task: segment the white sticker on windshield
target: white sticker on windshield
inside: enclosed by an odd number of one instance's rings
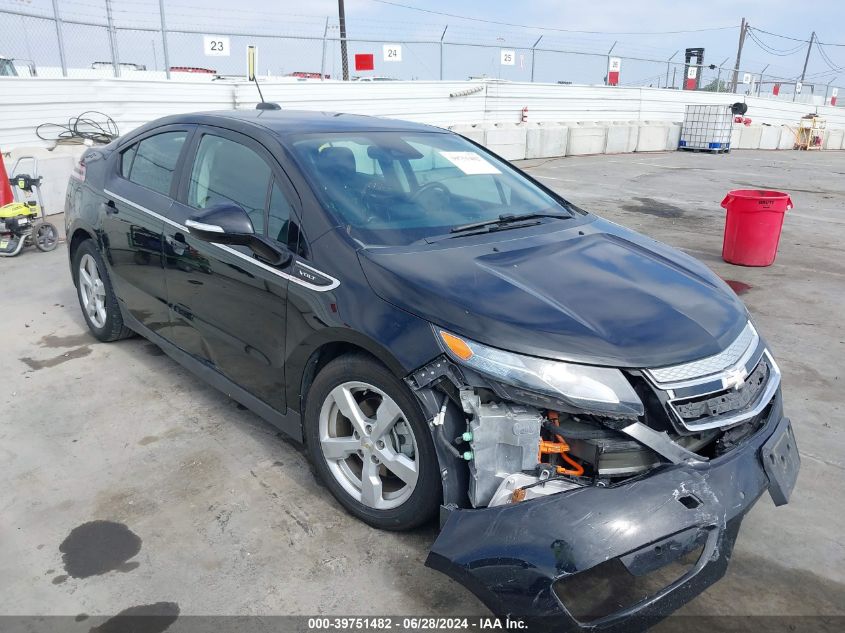
[[[467,151],[440,151],[439,153],[457,167],[465,174],[469,175],[490,174],[497,174],[502,173],[494,165],[488,162],[481,156],[473,152]]]

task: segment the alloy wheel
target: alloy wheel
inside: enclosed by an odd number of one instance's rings
[[[104,328],[107,318],[106,305],[106,289],[95,260],[91,255],[86,253],[80,258],[79,273],[79,292],[85,313],[96,328]]]
[[[398,404],[379,388],[364,382],[350,381],[338,385],[327,396],[320,411],[318,428],[320,447],[331,474],[349,495],[367,507],[380,510],[395,508],[407,501],[416,487],[419,470],[419,459],[416,440],[412,430]]]

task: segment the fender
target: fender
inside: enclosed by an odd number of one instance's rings
[[[103,246],[101,232],[97,231],[90,223],[81,218],[76,218],[69,223],[66,223],[65,231],[67,246],[68,263],[72,270],[72,258],[78,244],[85,239],[92,239],[96,241],[98,246],[102,251]]]
[[[285,364],[286,370],[287,397],[288,407],[304,413],[304,397],[308,390],[318,367],[321,353],[325,352],[358,348],[372,355],[385,365],[398,379],[403,379],[409,372],[388,349],[372,339],[358,332],[342,327],[327,327],[314,332],[288,353]]]

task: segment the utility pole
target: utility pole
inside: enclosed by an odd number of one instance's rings
[[[810,54],[815,36],[815,32],[813,31],[810,38],[804,63],[802,70],[801,76],[796,85],[793,91],[793,102],[795,102],[797,97],[799,84],[803,89],[803,83],[805,76]]]
[[[341,43],[342,70],[343,74],[343,81],[349,81],[349,72],[347,48],[347,36],[345,18],[344,0],[338,0],[338,8],[339,24]]]
[[[815,32],[813,31],[810,38],[806,55],[802,71],[800,80],[803,85],[805,76],[811,50],[813,45],[813,41],[816,36]]]
[[[748,24],[743,16],[741,21],[741,25],[738,46],[737,55],[733,74],[731,84],[731,92],[735,93],[737,88],[738,76],[741,60],[741,56],[744,43],[748,27]]]

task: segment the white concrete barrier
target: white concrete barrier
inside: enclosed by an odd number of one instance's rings
[[[845,130],[841,129],[828,129],[824,135],[823,149],[836,150],[842,149],[843,143],[843,137],[845,137]]]
[[[682,131],[682,124],[678,123],[672,123],[669,128],[667,138],[666,150],[670,151],[674,151],[678,149]]]
[[[763,125],[759,145],[759,149],[768,150],[774,150],[778,149],[781,136],[781,131],[780,126],[773,126]]]
[[[795,140],[795,129],[787,125],[782,125],[780,128],[780,137],[777,149],[781,150],[790,149],[790,150],[794,148]]]
[[[607,126],[593,122],[580,122],[568,127],[567,155],[581,155],[600,154],[604,152],[606,144]]]
[[[536,122],[530,122],[525,124],[526,132],[526,145],[525,158],[527,159],[544,158],[542,143],[540,125]]]
[[[481,124],[459,124],[448,127],[450,130],[482,145],[485,143],[485,130]]]
[[[565,125],[554,122],[526,123],[526,158],[540,158],[566,156],[568,129]]]
[[[613,121],[607,127],[607,135],[606,140],[605,153],[628,153],[636,151],[639,126],[626,121]]]
[[[569,127],[566,123],[550,122],[540,122],[540,126],[546,131],[543,136],[545,145],[550,156],[556,157],[565,156],[568,142],[568,133]]]
[[[526,126],[522,124],[504,123],[498,123],[486,126],[484,143],[486,147],[506,160],[522,160],[526,158]]]
[[[741,133],[742,124],[733,123],[732,126],[730,140],[730,145],[731,149],[739,149],[739,144]]]
[[[759,149],[762,133],[762,125],[742,125],[740,128],[740,134],[738,146],[738,149]]]
[[[652,121],[644,121],[639,125],[638,138],[636,148],[636,152],[661,151],[665,151],[668,143],[669,131],[669,124],[664,122]]]

